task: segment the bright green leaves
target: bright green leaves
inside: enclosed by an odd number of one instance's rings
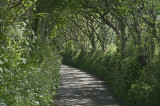
[[[0,61],[0,65],[3,65],[3,61],[1,59]]]
[[[25,33],[22,31],[20,35],[17,33],[19,33],[18,29],[15,28],[11,29],[16,31],[11,31],[7,33],[8,37],[3,37],[1,36],[5,42],[3,42],[0,48],[1,53],[0,56],[0,82],[1,80],[0,87],[0,104],[4,103],[8,105],[24,105],[22,106],[29,105],[45,105],[52,100],[52,97],[51,92],[56,90],[57,86],[57,82],[59,78],[59,70],[61,61],[59,59],[58,55],[51,50],[51,48],[46,45],[41,47],[39,46],[31,51],[30,51],[28,46],[32,46],[31,42],[28,42],[25,37]],[[13,34],[17,34],[17,36],[10,36]]]
[[[52,92],[56,92],[57,85],[59,78],[59,70],[61,63],[60,57],[54,52],[53,54],[53,48],[49,47],[47,44],[44,48],[43,44],[40,45],[41,41],[40,37],[37,36],[32,28],[33,28],[34,19],[38,17],[45,20],[49,14],[45,12],[35,13],[36,9],[36,4],[34,3],[38,0],[23,0],[18,4],[19,0],[13,1],[14,0],[9,0],[4,3],[5,7],[0,5],[0,62],[0,105],[18,105],[22,106],[35,105],[42,105],[46,106],[52,99]],[[36,13],[36,16],[32,15]]]
[[[49,13],[39,13],[35,14],[35,18],[36,17],[42,18],[40,20],[43,18],[46,18],[48,14]]]
[[[53,29],[51,35],[52,40],[53,39],[57,36],[57,30],[58,32],[57,28],[57,24]]]

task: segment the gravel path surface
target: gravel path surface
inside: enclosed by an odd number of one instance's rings
[[[94,76],[88,73],[81,70],[64,65],[62,65],[60,73],[61,74],[61,78],[59,87],[55,100],[55,106],[124,106],[117,98],[112,95],[107,86],[105,82]]]

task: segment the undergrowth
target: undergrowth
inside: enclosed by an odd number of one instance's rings
[[[24,32],[19,35],[13,31],[13,32],[4,33],[1,32],[0,39],[0,93],[0,105],[9,106],[26,106],[41,105],[45,106],[48,105],[53,102],[52,97],[55,93],[58,85],[59,76],[59,72],[61,63],[61,58],[49,45],[38,43],[40,44],[35,45],[34,42],[29,39],[27,39]],[[14,38],[10,36],[13,33],[18,35]]]

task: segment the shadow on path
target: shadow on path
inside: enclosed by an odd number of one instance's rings
[[[102,81],[92,75],[89,74],[81,70],[73,68],[68,66],[62,65],[60,73],[61,74],[61,78],[59,87],[55,100],[55,106],[123,106],[123,104],[112,95],[108,89],[104,81]]]

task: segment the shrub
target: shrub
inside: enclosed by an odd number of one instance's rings
[[[52,100],[52,96],[54,95],[58,85],[59,76],[59,72],[61,63],[61,59],[59,55],[51,49],[51,47],[47,45],[39,45],[35,48],[30,42],[28,46],[26,43],[29,42],[24,35],[21,35],[21,40],[18,35],[15,40],[13,37],[6,36],[6,35],[1,33],[0,37],[0,53],[1,51],[0,58],[0,104],[9,105],[7,106],[16,105],[24,106],[33,105],[47,105],[51,102],[53,102]]]

